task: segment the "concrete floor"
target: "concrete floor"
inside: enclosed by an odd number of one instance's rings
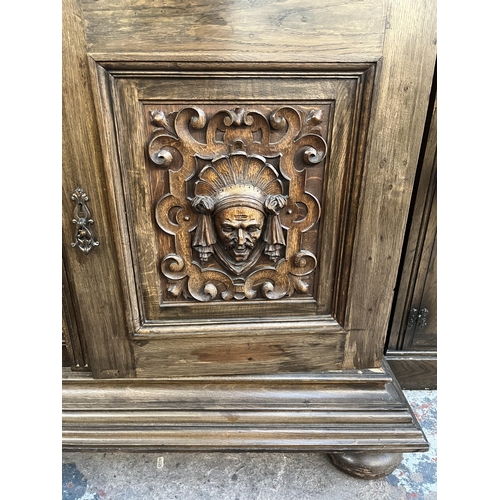
[[[406,396],[418,419],[430,444],[430,450],[426,453],[405,454],[403,462],[393,473],[385,478],[370,481],[358,479],[347,475],[334,467],[325,454],[309,453],[141,453],[94,453],[64,452],[62,470],[62,500],[248,500],[437,500],[437,453],[436,442],[437,420],[437,391],[404,391]]]

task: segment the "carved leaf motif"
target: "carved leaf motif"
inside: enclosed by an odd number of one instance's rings
[[[290,273],[289,277],[292,284],[295,290],[300,293],[307,293],[309,288],[308,284],[304,281]]]
[[[186,299],[191,298],[187,289],[187,278],[177,281],[172,281],[168,280],[167,292],[176,298],[182,295]]]

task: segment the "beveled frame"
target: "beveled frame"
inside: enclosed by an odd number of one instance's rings
[[[287,332],[344,334],[342,324],[348,304],[348,287],[353,239],[356,228],[356,209],[360,193],[363,160],[375,68],[374,64],[332,64],[312,65],[307,72],[294,64],[274,64],[266,71],[231,71],[234,65],[204,65],[202,73],[192,66],[181,71],[173,71],[168,65],[154,64],[154,72],[131,63],[122,65],[119,70],[94,63],[95,75],[100,92],[103,129],[114,130],[114,134],[105,133],[108,181],[117,205],[117,231],[121,237],[117,252],[121,259],[121,268],[133,272],[122,272],[123,290],[127,300],[127,314],[129,329],[135,338],[154,338],[196,335],[238,335],[242,332],[255,335],[283,331],[282,325],[287,324]],[[238,104],[266,102],[278,107],[285,104],[314,106],[317,102],[334,108],[332,123],[328,124],[327,141],[329,150],[326,156],[321,217],[318,242],[318,267],[313,297],[308,297],[266,302],[264,315],[261,301],[249,301],[249,310],[242,310],[241,305],[224,303],[224,317],[217,312],[220,303],[186,304],[152,315],[148,301],[158,301],[155,287],[143,281],[158,271],[151,266],[139,270],[137,250],[138,240],[134,230],[135,225],[151,227],[150,235],[154,235],[154,225],[148,212],[155,205],[147,190],[141,188],[138,171],[145,166],[139,163],[138,151],[130,151],[131,144],[145,144],[148,139],[138,123],[143,102],[194,104],[201,106],[205,103]],[[140,262],[156,263],[158,258],[146,250],[155,246],[150,239]],[[257,82],[252,88],[253,99],[241,97],[241,90],[248,86],[250,82]],[[306,93],[320,94],[316,99],[303,101],[302,96]],[[214,328],[212,317],[224,319]],[[281,99],[277,98],[276,85],[281,92]],[[148,238],[145,231],[141,229],[141,238]],[[126,178],[132,169],[131,181]],[[143,191],[140,200],[135,194]],[[335,254],[333,259],[330,252],[333,247]]]

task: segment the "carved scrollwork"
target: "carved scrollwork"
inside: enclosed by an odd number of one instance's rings
[[[91,217],[91,213],[87,203],[89,199],[86,193],[82,189],[78,187],[72,195],[71,199],[75,201],[75,205],[72,222],[76,225],[73,242],[71,244],[72,247],[76,247],[86,254],[87,254],[95,247],[99,245],[99,243],[91,227],[94,221]]]
[[[169,191],[156,201],[155,214],[158,225],[164,232],[174,237],[175,253],[168,253],[161,261],[161,270],[168,283],[167,291],[171,296],[200,301],[265,298],[272,300],[308,291],[307,277],[317,266],[315,254],[301,248],[302,235],[318,222],[321,211],[318,199],[306,190],[306,169],[321,163],[326,155],[326,142],[317,132],[323,117],[321,110],[311,110],[304,120],[298,110],[289,106],[283,106],[266,115],[257,110],[244,108],[222,109],[208,116],[202,108],[192,106],[170,113],[155,109],[150,115],[153,131],[147,147],[149,157],[154,164],[167,169]]]

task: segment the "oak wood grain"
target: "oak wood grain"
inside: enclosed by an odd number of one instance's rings
[[[424,123],[436,51],[435,0],[334,1],[303,2],[299,0],[160,1],[143,0],[64,0],[64,44],[63,249],[75,300],[75,311],[88,351],[92,374],[63,371],[63,448],[75,450],[177,450],[372,451],[384,453],[426,451],[429,446],[389,366],[383,362],[383,349]],[[197,304],[184,312],[164,306],[157,278],[156,244],[165,252],[169,242],[157,242],[151,209],[162,183],[145,175],[148,155],[145,145],[150,134],[144,126],[144,106],[235,105],[242,102],[262,107],[279,103],[298,108],[318,103],[335,118],[323,132],[331,153],[323,174],[311,176],[310,190],[321,193],[322,219],[307,248],[318,248],[319,265],[314,292],[288,306],[251,304],[257,315],[243,305],[227,310]],[[86,255],[72,247],[71,194],[77,186],[86,191],[100,245]]]
[[[63,341],[63,366],[68,366],[75,370],[90,370],[85,337],[81,332],[82,327],[78,325],[79,316],[76,313],[74,302],[75,291],[71,289],[64,260],[63,258],[62,275],[62,319]]]
[[[413,350],[405,351],[399,350],[391,351],[386,352],[386,358],[398,382],[404,390],[436,390],[438,386],[437,383],[437,352],[433,350],[425,351],[419,351]]]
[[[340,369],[342,365],[345,335],[341,333],[320,335],[315,334],[303,335],[268,335],[256,337],[243,334],[237,337],[213,338],[188,338],[161,340],[146,340],[133,342],[138,377],[182,376],[197,375],[258,374],[296,372],[315,372]]]
[[[130,346],[126,334],[126,326],[123,320],[123,305],[116,259],[114,253],[114,238],[110,223],[105,188],[101,183],[103,162],[89,78],[82,15],[78,8],[78,4],[69,0],[63,0],[63,128],[63,182],[62,187],[63,215],[63,251],[67,272],[68,281],[75,292],[73,305],[81,323],[81,331],[88,349],[89,363],[95,376],[132,376],[134,372]],[[87,255],[72,246],[74,225],[72,223],[74,204],[71,197],[76,187],[81,187],[89,195],[89,202],[95,222],[94,229],[99,236],[100,246]],[[114,294],[108,294],[99,284],[103,276],[116,287]],[[113,345],[112,349],[102,347]]]
[[[420,355],[418,351],[437,350],[437,100],[434,89],[429,108],[428,126],[422,147],[422,152],[414,194],[413,203],[407,230],[407,239],[400,271],[400,276],[387,347],[393,353],[398,350],[413,351],[416,356]],[[436,373],[435,364],[422,375],[422,384],[426,386],[436,386],[436,380],[429,382],[433,375],[435,379]],[[418,386],[418,377],[414,374],[415,370],[408,365],[409,372],[405,379],[413,378],[413,387]],[[416,311],[416,317],[412,327],[409,317],[411,311]],[[400,363],[398,375],[402,374],[404,364]]]
[[[340,371],[322,374],[287,374],[223,377],[189,377],[162,379],[97,380],[72,374],[65,378],[63,394],[63,448],[69,450],[189,450],[332,451],[427,451],[428,444],[393,378],[389,367],[373,370]]]
[[[141,61],[173,60],[178,61],[263,61],[318,62],[323,61],[372,62],[381,58],[385,23],[385,2],[369,0],[363,2],[339,0],[321,0],[306,4],[299,0],[266,1],[242,0],[197,0],[187,4],[182,2],[135,0],[128,1],[101,0],[82,4],[86,21],[86,34],[89,52],[95,60],[106,61],[126,60]]]
[[[411,196],[432,82],[436,49],[436,15],[434,1],[424,1],[411,4],[403,0],[396,0],[390,4],[387,20],[383,59],[378,68],[365,163],[365,172],[357,217],[361,220],[356,230],[352,264],[355,271],[350,274],[349,293],[349,308],[344,326],[349,333],[346,343],[344,368],[379,366],[383,358],[384,340],[387,333],[399,262]]]
[[[400,276],[394,308],[388,345],[388,349],[400,349],[411,350],[416,327],[408,329],[408,314],[413,307],[418,311],[425,306],[430,314],[428,321],[433,325],[426,330],[434,336],[434,347],[436,347],[437,290],[436,275],[437,227],[437,100],[433,100],[432,107],[429,111],[430,117],[429,129],[423,145],[423,155],[414,194],[414,203],[408,225],[408,234],[400,272]],[[427,292],[425,300],[423,298],[425,288]]]
[[[435,4],[430,0],[411,5],[399,0],[388,2],[322,2],[304,7],[295,0],[280,2],[228,2],[216,18],[209,12],[215,4],[195,1],[188,9],[182,4],[104,1],[82,3],[78,56],[89,54],[90,76],[97,108],[97,122],[105,154],[92,161],[92,168],[87,170],[92,210],[103,215],[103,231],[111,245],[114,262],[99,271],[103,283],[99,304],[112,300],[108,316],[121,325],[111,328],[116,334],[88,333],[103,341],[100,348],[90,347],[94,357],[103,356],[109,365],[102,373],[118,373],[109,362],[116,355],[134,374],[127,336],[138,324],[154,330],[169,313],[153,311],[152,305],[160,290],[152,278],[154,270],[150,221],[151,196],[137,168],[142,153],[133,150],[135,142],[142,143],[147,135],[137,127],[133,117],[140,112],[143,100],[161,100],[174,92],[178,102],[192,99],[193,89],[198,99],[228,99],[227,88],[235,85],[249,99],[299,98],[290,91],[288,76],[295,73],[295,89],[319,76],[312,88],[313,98],[323,95],[328,85],[320,74],[323,65],[337,66],[339,80],[357,76],[356,96],[343,112],[352,124],[335,123],[343,138],[333,151],[349,168],[332,168],[325,183],[324,206],[332,208],[329,216],[322,218],[320,259],[328,279],[321,279],[318,288],[324,296],[317,311],[306,301],[296,304],[313,316],[332,312],[331,332],[340,325],[348,332],[343,368],[379,367],[380,363],[408,207],[435,56]],[[250,52],[246,50],[239,37],[249,22],[262,30]],[[208,75],[200,86],[188,87],[186,72]],[[261,89],[274,87],[273,77],[284,87],[272,94]],[[84,86],[79,98],[82,104],[90,102],[88,89]],[[96,261],[95,255],[112,256],[100,247],[87,256]],[[87,124],[97,143],[95,115]],[[289,323],[293,318],[279,309],[273,314]],[[214,22],[220,23],[220,40],[210,29]],[[286,38],[293,32],[294,40],[293,55]],[[133,251],[134,245],[144,239],[142,252]],[[371,36],[375,33],[381,43],[376,50]],[[229,38],[224,26],[235,27]],[[304,28],[294,24],[300,14]],[[328,50],[320,43],[328,35]],[[148,299],[143,305],[139,299],[144,292]],[[355,33],[357,46],[346,32]],[[174,84],[165,93],[165,81]],[[81,35],[84,25],[87,47]],[[252,12],[239,16],[243,8]],[[158,315],[150,324],[152,311]],[[72,272],[84,274],[72,265]],[[343,102],[339,95],[335,106]],[[194,331],[196,322],[188,326]],[[88,287],[79,287],[86,294]]]

